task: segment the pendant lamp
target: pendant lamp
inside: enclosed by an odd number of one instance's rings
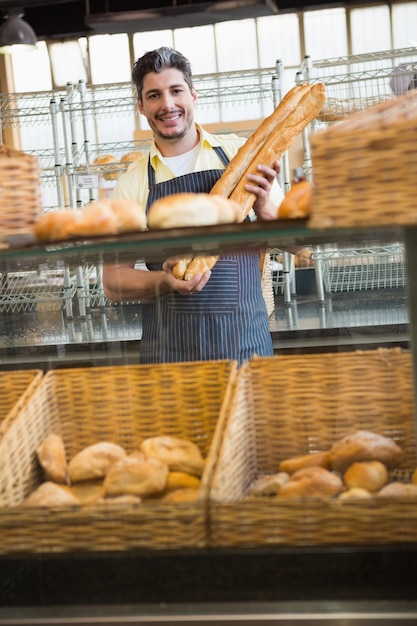
[[[11,53],[13,45],[24,46],[28,46],[33,49],[36,47],[37,41],[36,34],[30,25],[22,19],[22,13],[16,14],[11,13],[5,17],[5,20],[0,27],[0,53],[5,54]]]

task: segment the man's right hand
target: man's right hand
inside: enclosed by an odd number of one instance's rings
[[[198,274],[189,280],[185,280],[176,278],[173,273],[173,269],[179,259],[177,258],[170,258],[165,261],[163,265],[163,269],[165,272],[165,278],[166,282],[170,288],[180,294],[185,295],[201,292],[204,287],[207,283],[211,275],[211,270],[207,271],[203,274]]]

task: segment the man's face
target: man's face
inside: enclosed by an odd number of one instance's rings
[[[175,140],[184,137],[194,122],[194,104],[197,99],[196,91],[190,90],[184,79],[182,72],[175,69],[167,69],[157,73],[151,72],[145,76],[141,98],[138,102],[139,111],[146,117],[150,127],[155,135],[166,140]]]

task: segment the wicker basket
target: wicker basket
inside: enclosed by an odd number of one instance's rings
[[[0,399],[0,440],[8,428],[28,401],[42,379],[44,373],[40,370],[33,369],[31,370],[0,371],[0,386],[1,390]]]
[[[41,178],[40,161],[34,156],[0,145],[0,241],[7,235],[21,234],[30,231],[42,209]]]
[[[210,529],[210,545],[218,547],[248,547],[282,545],[378,544],[417,541],[417,498],[390,500],[375,497],[369,500],[249,498],[248,489],[252,482],[260,476],[277,472],[279,462],[288,456],[328,450],[332,443],[352,431],[364,428],[391,437],[405,450],[405,462],[398,472],[407,474],[417,466],[415,440],[412,365],[410,353],[394,349],[378,349],[360,352],[271,357],[254,360],[240,369],[236,387],[210,491],[209,507]]]
[[[415,182],[417,178],[417,161],[415,157],[415,147],[417,143],[417,90],[377,105],[352,116],[345,121],[310,136],[314,185],[314,194],[309,227],[318,228],[417,224],[417,205],[415,199]]]
[[[207,506],[208,488],[220,439],[223,416],[237,365],[231,361],[209,361],[192,363],[85,368],[52,371],[47,374],[27,405],[20,413],[0,443],[0,498],[4,506],[0,510],[0,554],[29,553],[123,551],[135,549],[171,549],[206,546],[207,540]],[[147,500],[138,505],[104,504],[65,507],[31,508],[20,506],[24,498],[43,481],[35,451],[45,436],[52,432],[59,432],[63,437],[68,458],[89,444],[104,440],[120,444],[129,452],[136,449],[143,438],[160,434],[179,436],[195,442],[207,460],[197,498],[193,502],[173,503],[155,500]]]

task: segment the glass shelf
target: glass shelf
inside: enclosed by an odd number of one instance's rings
[[[132,233],[125,235],[52,243],[45,245],[34,244],[32,236],[18,235],[8,237],[9,247],[0,251],[0,272],[23,271],[40,264],[44,265],[62,263],[70,266],[89,263],[119,261],[125,258],[145,258],[150,262],[162,261],[169,257],[187,253],[202,254],[223,253],[227,251],[245,250],[249,247],[256,248],[277,248],[298,247],[328,243],[347,242],[353,246],[359,242],[401,242],[404,238],[404,230],[400,227],[356,229],[337,229],[313,230],[308,227],[306,220],[277,220],[266,222],[248,222],[241,224],[234,224],[199,227],[189,227]]]

